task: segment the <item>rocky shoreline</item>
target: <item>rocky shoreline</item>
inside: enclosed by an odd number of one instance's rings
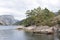
[[[34,35],[34,33],[41,34],[53,34],[55,29],[56,30],[58,29],[55,27],[43,26],[36,26],[38,27],[34,26],[28,26],[30,27],[26,27],[18,28],[19,31],[21,29],[27,32],[33,33]],[[54,28],[54,29],[53,30],[53,28]]]

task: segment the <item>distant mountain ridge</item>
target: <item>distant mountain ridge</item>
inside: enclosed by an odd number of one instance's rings
[[[3,25],[13,25],[16,21],[12,15],[0,15],[0,24]]]

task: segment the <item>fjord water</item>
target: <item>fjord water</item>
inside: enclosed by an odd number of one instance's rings
[[[40,36],[36,35],[33,35],[22,30],[16,30],[14,29],[18,27],[16,26],[0,26],[0,40],[59,40],[59,38],[58,37],[54,37],[54,35],[38,35]]]

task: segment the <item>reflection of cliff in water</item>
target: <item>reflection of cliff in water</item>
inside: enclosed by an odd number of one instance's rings
[[[53,35],[47,35],[45,34],[37,35],[27,32],[25,32],[26,39],[29,40],[54,40],[54,39]]]

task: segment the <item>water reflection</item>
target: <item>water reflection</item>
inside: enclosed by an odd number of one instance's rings
[[[11,40],[12,39],[13,40],[13,31],[11,30],[0,30],[0,40]]]
[[[52,35],[43,35],[45,34],[41,35],[37,36],[38,35],[32,35],[29,33],[27,33],[22,30],[21,31],[15,30],[0,30],[0,40],[59,40],[59,37]]]
[[[55,33],[54,36],[54,40],[60,40],[60,33]]]
[[[27,40],[53,40],[53,38],[54,40],[53,35],[47,35],[43,34],[38,36],[39,35],[32,35],[28,33],[25,33]]]

